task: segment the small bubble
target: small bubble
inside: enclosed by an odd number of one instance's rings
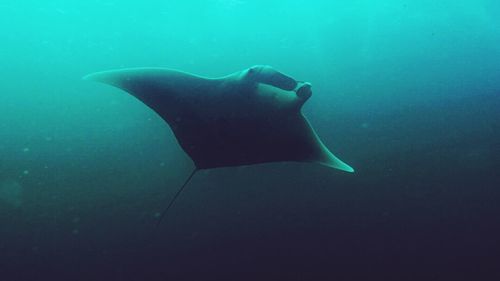
[[[165,166],[165,162],[161,162],[160,165],[161,167]]]
[[[29,174],[29,170],[24,170],[23,173],[24,175],[28,175]]]
[[[157,218],[159,218],[161,214],[162,213],[157,212],[155,214],[154,212],[154,217]]]
[[[73,229],[72,234],[74,235],[78,235],[79,234],[79,230],[77,229]]]
[[[25,153],[30,151],[30,148],[26,147],[23,149],[23,153],[24,151]]]

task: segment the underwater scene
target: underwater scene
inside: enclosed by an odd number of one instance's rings
[[[348,0],[136,0],[21,0],[0,2],[0,219],[0,281],[51,280],[228,280],[347,281],[382,280],[500,280],[500,1],[491,0]]]

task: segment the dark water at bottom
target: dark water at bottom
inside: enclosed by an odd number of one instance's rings
[[[39,191],[36,196],[25,198],[24,205],[31,208],[6,208],[2,211],[0,280],[11,280],[498,280],[500,276],[500,215],[498,183],[500,101],[496,95],[418,108],[404,108],[400,111],[370,116],[370,126],[353,126],[366,118],[359,113],[339,125],[337,130],[350,136],[347,154],[358,171],[353,175],[313,165],[286,163],[202,171],[195,176],[155,235],[151,236],[155,223],[155,215],[189,173],[191,166],[180,150],[172,155],[181,165],[169,169],[170,178],[157,176],[165,174],[164,167],[154,167],[148,159],[155,158],[155,151],[143,152],[145,160],[122,155],[120,167],[111,168],[108,163],[99,163],[91,159],[75,161],[94,163],[89,169],[72,168],[59,158],[59,171],[42,178],[45,182],[56,185],[63,182],[56,193]]]

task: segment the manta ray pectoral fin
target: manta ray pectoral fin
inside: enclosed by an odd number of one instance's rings
[[[302,116],[302,120],[303,132],[305,132],[304,139],[307,139],[309,143],[309,147],[311,148],[310,153],[306,153],[302,160],[304,161],[317,163],[328,167],[333,168],[347,172],[353,173],[354,169],[334,155],[324,144],[314,130],[310,125],[308,119]]]
[[[153,91],[161,87],[164,88],[169,86],[168,81],[184,76],[190,78],[194,76],[181,72],[168,69],[158,68],[125,68],[127,69],[112,70],[97,72],[85,76],[81,79],[98,82],[114,86],[124,90],[138,97],[145,92]]]
[[[120,77],[127,73],[126,70],[111,70],[109,71],[104,71],[93,73],[87,75],[82,78],[84,80],[99,82],[116,86],[119,86],[116,84],[120,82]]]
[[[163,119],[170,124],[176,119],[180,119],[179,115],[183,109],[187,108],[185,104],[200,104],[203,97],[203,92],[216,88],[219,83],[217,79],[211,79],[176,70],[163,68],[129,68],[99,72],[87,75],[83,79],[107,84],[123,90],[127,92],[142,102],[156,112]]]
[[[318,163],[326,166],[344,171],[353,173],[354,169],[331,153],[332,152],[327,151],[327,158],[318,162]]]

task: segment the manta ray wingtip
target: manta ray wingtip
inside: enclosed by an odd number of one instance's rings
[[[353,173],[356,171],[352,167],[335,156],[328,151],[326,151],[326,159],[319,161],[318,162],[323,165],[349,173]]]
[[[99,81],[96,78],[97,74],[99,74],[99,72],[97,73],[91,73],[86,75],[81,78],[82,80],[89,81]]]
[[[84,80],[97,82],[106,83],[110,84],[110,83],[124,79],[126,76],[130,71],[129,69],[124,69],[120,70],[110,70],[91,73],[84,76],[81,78]]]
[[[327,164],[327,166],[340,170],[346,172],[350,173],[354,173],[355,172],[354,168],[353,168],[349,165],[341,161],[340,161],[336,163],[332,165],[333,164]]]
[[[344,162],[343,161],[339,168],[337,169],[340,169],[346,172],[352,173],[356,173],[355,172],[354,168],[353,168],[349,165]]]

